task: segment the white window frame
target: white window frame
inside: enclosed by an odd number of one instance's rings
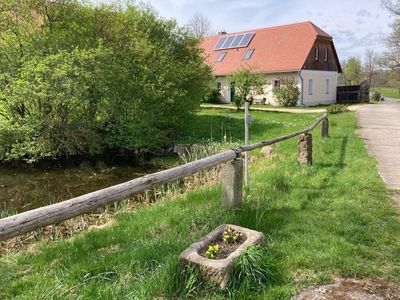
[[[325,54],[324,61],[327,62],[328,62],[328,48],[325,49]]]
[[[327,95],[329,94],[330,86],[330,81],[331,80],[327,79],[325,81],[325,94]]]
[[[217,58],[216,63],[221,63],[225,58],[227,54],[226,50],[225,52],[220,52]]]
[[[319,46],[316,46],[315,49],[315,60],[318,61],[319,59]]]
[[[313,95],[313,79],[309,79],[308,82],[308,95]]]
[[[244,56],[243,56],[242,60],[246,61],[249,60],[250,60],[254,53],[255,49],[247,49]]]

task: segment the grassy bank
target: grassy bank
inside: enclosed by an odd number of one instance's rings
[[[400,282],[400,221],[392,206],[385,187],[377,173],[374,159],[369,157],[360,138],[355,135],[356,123],[354,112],[331,116],[331,137],[325,140],[321,139],[317,130],[314,135],[314,166],[301,168],[296,162],[296,139],[290,140],[277,145],[275,159],[262,158],[256,151],[252,156],[251,192],[247,196],[241,209],[230,211],[222,210],[220,203],[220,185],[208,187],[129,212],[116,215],[114,224],[104,229],[85,232],[71,239],[50,244],[39,243],[31,247],[28,252],[3,256],[0,260],[0,298],[18,298],[22,299],[43,298],[66,299],[86,298],[95,299],[152,299],[158,297],[172,298],[178,286],[182,285],[177,276],[179,269],[177,262],[178,255],[189,245],[222,223],[232,223],[262,231],[268,236],[268,260],[272,274],[269,282],[260,293],[237,290],[231,294],[206,290],[195,290],[196,297],[220,299],[230,297],[240,299],[289,299],[297,290],[310,285],[329,281],[333,276],[382,278],[389,281]],[[180,138],[184,142],[200,142],[211,135],[215,141],[228,140],[234,142],[241,142],[243,123],[240,114],[233,111],[202,110]],[[317,115],[301,115],[253,112],[255,121],[251,129],[253,141],[286,133],[309,125]]]

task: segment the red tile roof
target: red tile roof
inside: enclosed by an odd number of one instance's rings
[[[240,32],[236,33],[228,34],[226,36],[234,35],[239,33],[254,32],[254,36],[247,48],[235,48],[215,51],[214,48],[221,35],[205,37],[201,44],[207,61],[213,66],[215,76],[223,76],[231,74],[241,67],[251,68],[252,72],[263,73],[269,73],[301,70],[318,36],[332,40],[332,37],[310,21],[306,22],[280,26]],[[243,61],[243,57],[247,49],[255,49],[255,50],[250,60]],[[215,62],[221,52],[228,52],[221,64]]]

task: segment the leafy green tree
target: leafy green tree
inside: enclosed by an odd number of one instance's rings
[[[177,26],[175,22],[158,18],[150,7],[128,4],[93,5],[75,0],[52,1],[42,0],[0,0],[0,160],[23,160],[32,162],[45,158],[56,158],[64,156],[97,154],[112,149],[127,151],[156,148],[170,144],[191,114],[197,110],[202,100],[209,90],[213,79],[210,67],[204,63],[198,40],[185,29]]]
[[[299,98],[300,92],[297,82],[292,78],[280,78],[279,81],[279,86],[274,89],[273,93],[276,98],[277,102],[280,106],[296,106]]]
[[[361,82],[362,72],[362,65],[360,59],[355,57],[351,57],[345,62],[343,70],[344,74],[344,80],[346,84],[353,85],[357,85]]]
[[[256,74],[252,73],[250,69],[241,69],[229,76],[228,80],[232,86],[234,84],[235,92],[234,102],[238,111],[247,99],[248,101],[252,97],[263,93],[263,88],[266,83],[264,76],[260,74]]]

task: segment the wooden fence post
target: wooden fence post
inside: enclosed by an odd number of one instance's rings
[[[299,136],[298,145],[298,162],[302,165],[311,165],[312,163],[312,135],[309,133],[304,133]]]
[[[329,135],[329,121],[327,116],[326,118],[322,120],[321,127],[321,133],[322,137],[328,137]]]
[[[243,174],[243,159],[235,159],[235,160],[228,162],[224,164],[222,173],[223,189],[223,193],[222,197],[223,207],[228,208],[236,207],[241,205],[242,201]]]

